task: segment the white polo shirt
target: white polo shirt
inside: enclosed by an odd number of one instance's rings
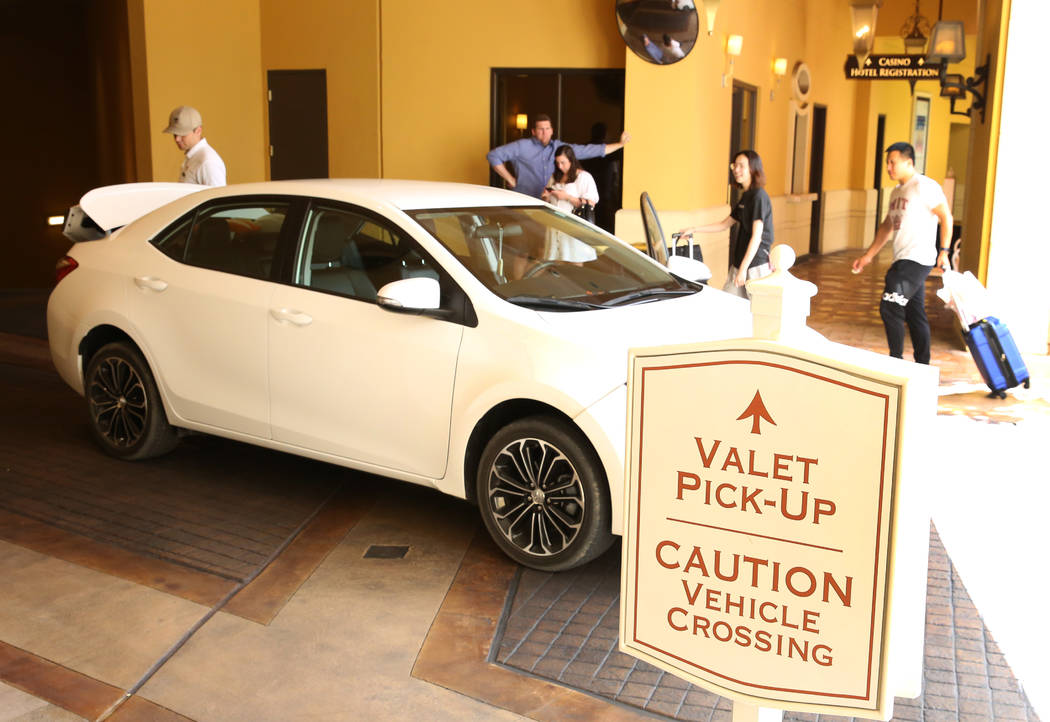
[[[947,204],[946,196],[938,183],[922,174],[916,173],[909,181],[894,188],[890,196],[888,216],[894,230],[893,243],[894,261],[906,259],[928,266],[936,265],[938,240],[936,231],[939,220],[932,210],[942,204]]]
[[[214,186],[226,186],[226,167],[218,153],[202,138],[198,143],[188,150],[180,171],[180,182]]]

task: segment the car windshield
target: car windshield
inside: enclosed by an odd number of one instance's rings
[[[698,292],[703,286],[679,279],[624,244],[567,214],[546,206],[501,207],[472,208],[407,211],[489,289],[510,302],[543,310],[571,311],[645,302]]]

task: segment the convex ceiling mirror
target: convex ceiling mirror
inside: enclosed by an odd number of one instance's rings
[[[807,65],[800,61],[795,64],[792,74],[792,90],[793,98],[802,109],[807,108],[811,89],[811,76]]]
[[[619,30],[626,44],[637,56],[650,63],[661,65],[672,64],[684,58],[694,48],[698,33],[698,15],[694,0],[617,0],[616,14]]]

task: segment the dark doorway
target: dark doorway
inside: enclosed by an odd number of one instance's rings
[[[618,141],[623,128],[624,112],[624,69],[519,69],[493,68],[492,73],[492,88],[490,148],[531,136],[530,126],[536,114],[545,113],[551,117],[556,139],[574,143],[608,143]],[[601,158],[582,161],[581,165],[595,177],[600,200],[596,207],[596,224],[612,233],[616,211],[622,207],[622,150]],[[503,180],[490,169],[490,185],[501,186]],[[519,115],[523,123],[524,127],[519,127]]]
[[[880,113],[877,118],[875,157],[873,185],[877,192],[877,196],[874,233],[877,229],[881,221],[883,196],[882,187],[883,163],[883,150],[885,143],[885,134],[886,116]]]
[[[328,144],[326,70],[280,70],[267,72],[269,108],[270,165],[270,179],[328,178]]]
[[[0,135],[6,139],[4,154],[8,172],[3,188],[5,232],[0,239],[0,289],[45,289],[54,283],[55,262],[68,251],[71,242],[62,235],[62,222],[49,226],[48,217],[60,217],[88,191],[99,186],[135,181],[138,167],[150,167],[148,141],[145,148],[135,148],[127,3],[121,2],[3,0],[0,4],[0,67],[5,67],[4,87],[8,110],[0,122]],[[40,305],[38,319],[42,328],[44,313]],[[149,128],[150,140],[160,128]]]
[[[809,193],[817,195],[811,206],[809,254],[816,255],[820,253],[820,229],[822,213],[823,172],[824,166],[826,120],[827,106],[813,105],[813,121],[811,145],[809,188]]]

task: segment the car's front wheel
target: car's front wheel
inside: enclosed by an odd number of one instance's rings
[[[144,459],[161,455],[173,449],[178,440],[176,430],[169,424],[152,375],[145,361],[137,350],[126,342],[114,342],[103,347],[91,357],[85,376],[85,394],[88,404],[90,425],[95,439],[106,452],[117,457],[130,460]]]
[[[558,571],[576,567],[598,556],[614,541],[610,529],[611,508],[605,476],[595,454],[577,430],[566,422],[554,418],[537,416],[513,422],[495,434],[484,449],[477,475],[477,498],[483,520],[490,534],[505,553],[518,563],[545,571]]]

